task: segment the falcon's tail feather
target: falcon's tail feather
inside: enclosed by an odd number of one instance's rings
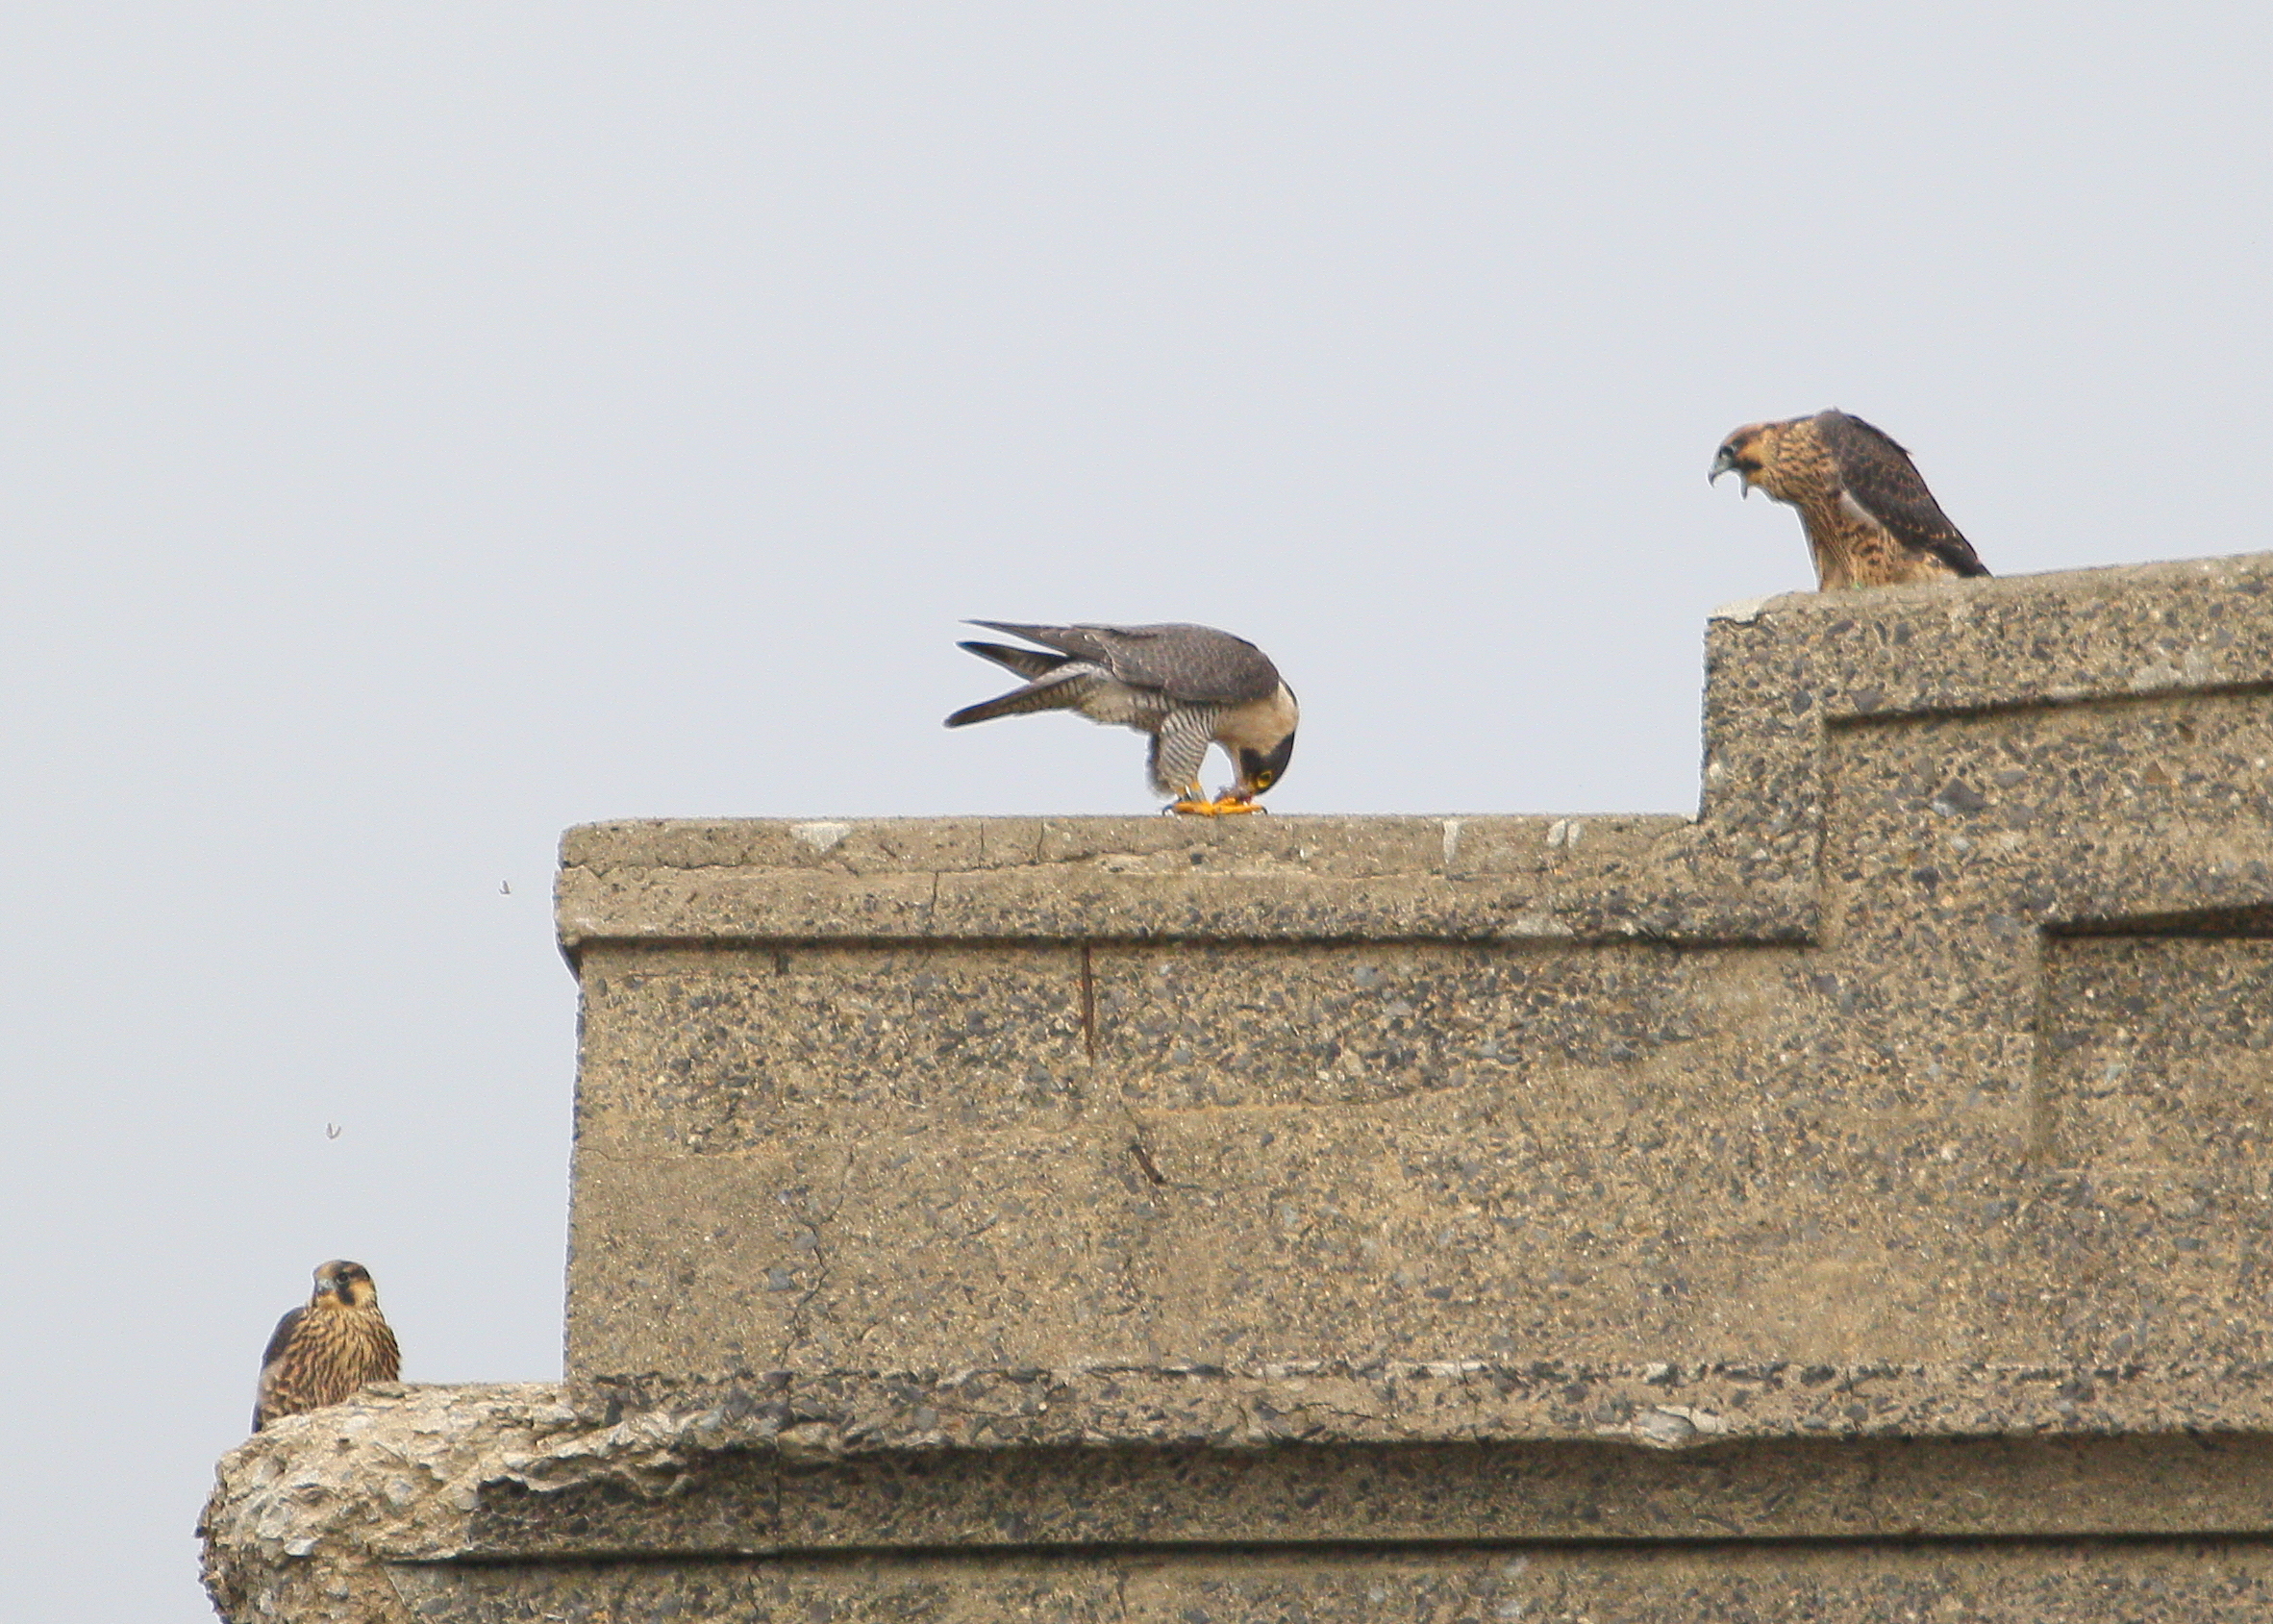
[[[995,698],[959,710],[945,719],[945,727],[961,727],[1006,715],[1049,711],[1078,709],[1097,681],[1092,674],[1082,673],[1065,676],[1048,676]]]
[[[979,641],[962,641],[957,646],[1032,680],[1044,678],[1068,662],[1068,656]]]
[[[1073,628],[1033,623],[999,622],[972,618],[964,623],[1034,641],[1054,644],[1057,637],[1062,636]]]

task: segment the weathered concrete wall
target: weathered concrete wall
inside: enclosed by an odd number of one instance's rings
[[[559,920],[585,991],[565,1417],[577,1481],[502,1469],[416,1538],[317,1538],[437,1619],[570,1617],[564,1596],[610,1597],[591,1617],[887,1617],[922,1616],[1905,1618],[1950,1597],[1976,1617],[2246,1617],[2272,1612],[2273,1327],[2261,1282],[2273,1223],[2273,556],[1767,602],[1711,623],[1701,817],[624,823],[570,832]],[[239,1474],[299,1470],[314,1417],[233,1456]],[[258,1594],[266,1546],[222,1532],[232,1593]],[[248,1488],[223,1483],[214,1529],[249,1529]],[[378,1491],[335,1447],[339,1503]],[[700,1566],[611,1565],[624,1552],[703,1559]]]

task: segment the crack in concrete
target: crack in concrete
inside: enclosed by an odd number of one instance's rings
[[[1080,946],[1079,968],[1079,1012],[1087,1059],[1094,1064],[1098,1057],[1099,1041],[1092,945],[1085,940]]]
[[[801,1212],[798,1217],[812,1231],[814,1237],[813,1257],[815,1273],[812,1284],[791,1306],[787,1329],[777,1356],[777,1362],[786,1368],[792,1348],[809,1339],[805,1316],[807,1309],[826,1287],[833,1271],[825,1241],[826,1226],[835,1220],[849,1198],[854,1161],[848,1153],[842,1168],[837,1199],[825,1212],[817,1216]]]

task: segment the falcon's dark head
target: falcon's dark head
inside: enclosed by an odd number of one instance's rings
[[[360,1263],[343,1260],[334,1260],[319,1266],[314,1275],[315,1288],[311,1300],[312,1307],[367,1307],[376,1302],[376,1288],[369,1272]]]
[[[1236,714],[1236,724],[1217,736],[1237,769],[1236,780],[1228,794],[1238,801],[1251,801],[1282,780],[1290,761],[1299,721],[1299,707],[1292,690],[1282,682],[1270,699],[1253,704]]]
[[[1266,751],[1243,747],[1237,751],[1238,791],[1247,799],[1267,790],[1283,777],[1290,761],[1296,736],[1290,731],[1276,746]]]

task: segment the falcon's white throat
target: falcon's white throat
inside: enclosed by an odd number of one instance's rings
[[[1270,697],[1225,711],[1214,732],[1216,741],[1234,753],[1242,748],[1265,753],[1277,747],[1299,724],[1299,709],[1292,691],[1282,682]]]

